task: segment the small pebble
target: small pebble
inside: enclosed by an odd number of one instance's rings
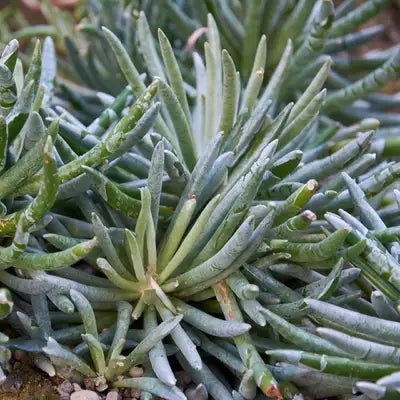
[[[185,371],[177,371],[175,374],[176,380],[177,378],[177,382],[176,386],[180,388],[182,390],[186,389],[186,388],[191,382],[191,378],[189,374]]]
[[[103,383],[99,385],[98,385],[95,390],[98,392],[104,392],[108,387],[108,385],[104,383]]]
[[[134,366],[135,367],[130,368],[129,373],[130,376],[133,377],[139,377],[143,376],[143,368]]]
[[[131,394],[131,398],[134,399],[140,399],[141,393],[142,392],[141,389],[137,388],[134,388],[130,389]]]
[[[107,394],[106,400],[118,400],[119,396],[118,397],[118,392],[114,391],[112,391]]]
[[[70,400],[99,400],[99,397],[96,392],[91,391],[87,390],[81,390],[71,394]]]
[[[16,361],[15,363],[14,361],[13,368],[17,370],[21,368],[22,363],[20,361]]]
[[[18,361],[22,361],[26,356],[26,353],[23,351],[18,349],[14,351],[13,355],[14,359]]]
[[[208,393],[204,385],[200,384],[196,386],[195,384],[190,384],[186,390],[185,389],[185,394],[188,400],[207,400],[208,398]]]
[[[71,382],[66,380],[67,381],[62,382],[58,388],[59,392],[62,393],[70,394],[74,391],[74,387],[72,383]]]
[[[81,391],[82,389],[80,385],[76,383],[73,383],[73,388],[75,392]]]
[[[95,383],[93,379],[89,378],[84,378],[84,384],[86,389],[89,390],[94,390],[95,386]]]
[[[22,380],[19,376],[9,375],[3,383],[1,387],[6,392],[18,392],[22,385]]]

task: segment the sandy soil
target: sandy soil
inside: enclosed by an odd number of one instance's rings
[[[0,400],[59,400],[60,397],[57,391],[57,387],[61,380],[50,378],[45,374],[36,369],[31,367],[30,361],[22,363],[20,370],[16,368],[3,385],[4,389],[0,389]]]

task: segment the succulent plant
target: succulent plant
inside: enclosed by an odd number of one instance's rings
[[[325,86],[335,92],[330,93],[322,110],[324,114],[344,123],[353,123],[365,118],[378,118],[383,126],[391,127],[399,124],[398,115],[389,111],[399,104],[399,96],[374,93],[396,75],[399,65],[397,47],[383,51],[373,51],[361,56],[352,56],[342,51],[351,50],[371,41],[383,33],[383,26],[377,25],[353,32],[376,15],[389,4],[391,0],[369,0],[358,6],[354,0],[343,2],[335,12],[331,0],[276,1],[265,1],[245,2],[212,0],[208,1],[178,1],[166,0],[161,2],[143,1],[126,2],[119,0],[107,1],[95,0],[78,9],[77,14],[82,16],[77,33],[69,14],[53,6],[47,1],[42,2],[42,10],[50,25],[23,28],[22,33],[16,32],[17,37],[51,34],[57,39],[58,47],[62,47],[63,39],[71,65],[60,63],[65,72],[94,89],[116,94],[124,87],[124,80],[112,59],[100,26],[105,25],[119,37],[139,70],[147,70],[152,75],[159,66],[149,61],[157,48],[148,47],[151,33],[161,27],[174,45],[185,80],[185,89],[192,94],[195,78],[190,67],[193,63],[190,56],[191,50],[195,48],[202,53],[204,41],[202,36],[206,31],[208,12],[212,13],[221,34],[222,46],[228,50],[236,65],[240,67],[242,83],[246,83],[250,74],[259,41],[263,35],[269,35],[270,48],[266,66],[258,71],[258,78],[254,85],[266,84],[285,50],[294,54],[286,68],[286,78],[283,82],[277,100],[281,104],[296,99],[305,88],[328,57],[332,56],[332,66]],[[140,17],[140,12],[145,12],[148,18]],[[108,83],[112,76],[113,84]]]
[[[0,189],[3,212],[0,225],[2,237],[0,282],[12,292],[13,308],[7,293],[7,322],[22,335],[5,343],[6,348],[20,348],[34,353],[36,365],[51,375],[58,373],[78,379],[93,378],[99,391],[108,387],[139,387],[147,398],[184,399],[211,396],[217,399],[254,399],[258,392],[275,399],[291,398],[300,393],[321,397],[351,394],[354,387],[371,397],[397,396],[399,316],[397,305],[400,290],[399,237],[399,194],[395,188],[400,174],[398,141],[385,130],[375,139],[376,119],[362,119],[347,128],[327,117],[344,116],[341,106],[371,95],[399,72],[399,51],[361,80],[326,95],[325,82],[331,80],[329,57],[313,69],[306,66],[322,52],[324,36],[348,34],[366,16],[372,15],[385,2],[369,1],[369,8],[363,6],[332,22],[332,4],[324,0],[318,13],[313,2],[302,1],[288,14],[279,39],[267,57],[265,37],[242,52],[220,50],[234,24],[222,23],[240,9],[234,0],[231,7],[213,8],[216,18],[208,14],[204,56],[193,53],[194,72],[187,73],[185,60],[176,58],[173,46],[161,29],[155,42],[146,15],[140,12],[137,20],[139,49],[104,27],[98,40],[104,50],[97,62],[106,75],[99,75],[75,53],[72,40],[66,43],[78,74],[88,86],[107,93],[98,93],[56,77],[55,46],[50,38],[45,39],[42,52],[38,41],[29,68],[24,75],[16,41],[11,41],[1,56],[2,155]],[[250,44],[257,41],[261,29],[254,20],[263,2],[248,3],[245,29]],[[189,8],[165,1],[164,8],[175,13],[178,29],[164,23],[176,41]],[[176,385],[175,372],[178,364],[189,373],[197,388],[183,393]],[[128,377],[130,368],[143,365],[144,376]],[[294,47],[288,39],[297,35]],[[110,19],[110,9],[101,15]],[[239,76],[234,60],[241,65]],[[124,7],[114,9],[122,16]],[[209,8],[218,2],[204,2]],[[185,81],[194,77],[191,87]]]
[[[101,26],[106,26],[118,36],[139,70],[147,70],[151,76],[160,66],[149,61],[158,47],[147,46],[152,32],[161,27],[173,43],[185,80],[185,89],[192,94],[196,79],[190,67],[193,63],[190,54],[194,48],[202,53],[204,41],[202,36],[207,30],[207,13],[211,12],[221,33],[221,42],[240,69],[242,82],[246,83],[250,74],[259,41],[263,35],[269,35],[270,48],[266,66],[258,71],[258,78],[254,84],[261,85],[267,83],[285,49],[294,55],[286,67],[286,78],[282,83],[277,101],[282,105],[297,98],[305,88],[328,57],[332,56],[332,66],[325,86],[335,92],[330,93],[322,110],[324,114],[344,123],[353,123],[365,118],[378,118],[383,126],[395,126],[399,124],[398,114],[389,111],[400,104],[398,95],[375,94],[377,90],[395,77],[400,64],[397,46],[384,51],[372,51],[362,56],[353,56],[342,51],[351,50],[371,41],[383,33],[383,26],[376,25],[353,32],[376,15],[389,4],[391,0],[369,0],[357,6],[355,0],[345,1],[335,10],[330,0],[276,1],[264,1],[247,2],[213,0],[207,1],[180,1],[166,0],[161,2],[145,1],[99,0],[87,2],[75,12],[80,19],[79,30],[75,28],[70,14],[52,5],[46,0],[41,3],[42,11],[49,24],[31,27],[20,21],[24,28],[14,33],[18,39],[50,34],[56,39],[59,48],[65,47],[70,65],[64,62],[60,65],[66,74],[94,89],[116,94],[124,87],[124,80],[111,56]],[[5,14],[20,15],[6,9]],[[140,16],[140,12],[146,13],[147,19]],[[113,85],[108,84],[112,77]]]

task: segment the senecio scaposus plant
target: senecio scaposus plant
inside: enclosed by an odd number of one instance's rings
[[[171,400],[212,396],[216,399],[291,398],[308,394],[317,397],[364,394],[377,399],[398,396],[400,316],[397,307],[400,290],[399,242],[400,198],[396,186],[400,173],[398,138],[389,137],[387,131],[375,137],[378,120],[366,118],[346,128],[327,117],[335,115],[339,105],[378,95],[373,93],[400,73],[400,51],[395,51],[378,69],[337,91],[323,88],[331,76],[332,59],[326,57],[309,80],[294,81],[293,74],[304,67],[304,57],[316,58],[325,46],[309,47],[316,37],[323,42],[331,29],[337,29],[331,1],[322,1],[317,12],[306,11],[316,20],[292,43],[291,30],[283,42],[267,56],[266,39],[263,35],[240,75],[230,51],[221,50],[220,19],[208,14],[204,57],[194,52],[194,87],[185,82],[184,69],[166,35],[159,29],[156,42],[143,12],[137,22],[143,69],[138,69],[117,34],[103,27],[101,39],[113,65],[129,84],[118,93],[97,93],[62,79],[57,85],[55,49],[50,37],[36,44],[28,70],[24,74],[15,39],[7,45],[0,60],[1,154],[0,199],[2,203],[0,267],[0,280],[5,288],[1,310],[20,337],[2,341],[6,349],[22,349],[33,353],[36,365],[51,375],[56,373],[76,379],[92,378],[100,391],[110,387],[138,387],[146,398],[157,396]],[[176,385],[176,364],[189,373],[197,390],[183,393]],[[128,371],[141,364],[145,376],[129,377]],[[88,68],[76,53],[74,67]],[[299,10],[296,6],[286,18],[295,21]]]
[[[23,16],[13,7],[7,7],[0,14],[0,18],[20,29],[15,32],[9,32],[5,23],[0,34],[0,39],[5,43],[14,37],[25,41],[34,36],[51,35],[62,53],[67,53],[69,63],[61,62],[59,66],[64,76],[72,77],[90,88],[106,93],[116,95],[125,87],[126,82],[112,56],[101,29],[103,24],[118,36],[138,70],[154,75],[159,71],[158,64],[153,64],[152,49],[147,45],[149,36],[161,27],[175,48],[175,54],[180,65],[190,104],[195,94],[196,77],[194,73],[192,55],[193,49],[203,55],[208,12],[212,14],[220,32],[221,46],[227,50],[240,71],[240,76],[243,86],[247,83],[259,42],[263,35],[268,36],[269,48],[266,64],[258,74],[258,84],[266,85],[285,50],[294,54],[279,92],[280,106],[298,98],[327,59],[331,58],[331,67],[324,86],[336,92],[334,96],[329,94],[321,114],[346,124],[353,124],[367,118],[379,119],[381,126],[376,135],[396,136],[395,126],[400,122],[398,114],[390,111],[399,104],[399,96],[375,93],[387,80],[394,79],[395,73],[387,66],[381,73],[381,67],[388,63],[398,46],[383,50],[372,50],[360,56],[361,48],[384,33],[383,25],[362,26],[390,4],[391,0],[369,0],[360,4],[355,0],[345,0],[334,10],[330,0],[263,0],[251,1],[225,0],[161,0],[92,0],[84,3],[75,13],[80,20],[76,28],[70,13],[53,6],[49,0],[41,0],[41,10],[49,25],[28,26]],[[84,109],[79,118],[88,123],[100,112],[94,105],[83,101],[84,93],[75,88],[81,99],[72,98],[76,111]],[[146,14],[147,22],[140,16],[140,10]],[[59,77],[60,85],[65,84],[64,79]],[[67,96],[75,92],[65,91]],[[290,49],[286,48],[290,39]]]

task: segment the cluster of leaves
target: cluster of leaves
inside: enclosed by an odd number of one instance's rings
[[[100,390],[108,386],[142,388],[144,398],[155,396],[173,400],[211,396],[216,399],[291,398],[302,393],[317,397],[350,395],[355,391],[366,393],[357,399],[398,397],[400,362],[397,345],[400,334],[400,314],[397,307],[400,291],[400,193],[395,189],[400,175],[400,151],[398,115],[388,112],[398,98],[374,93],[400,74],[400,50],[371,58],[353,59],[323,56],[375,37],[371,32],[349,33],[388,2],[372,0],[353,10],[349,0],[335,14],[331,0],[290,2],[274,1],[209,1],[203,2],[150,2],[92,1],[80,28],[94,39],[83,57],[72,39],[65,41],[75,79],[87,87],[56,76],[56,46],[50,37],[37,42],[26,73],[14,39],[5,48],[0,60],[0,181],[1,219],[0,280],[3,285],[0,310],[7,321],[22,336],[11,339],[1,336],[4,360],[15,347],[34,353],[35,364],[51,375],[57,373],[77,380],[90,376]],[[199,48],[190,63],[181,45],[204,24],[208,41],[193,43]],[[175,372],[179,363],[197,385],[196,391],[183,393],[176,385]],[[129,378],[128,370],[142,364],[145,376]],[[154,24],[164,26],[177,51],[161,29],[154,39]],[[265,32],[272,37],[268,58]],[[377,115],[386,128],[378,128]],[[352,116],[353,125],[342,125]],[[136,11],[142,5],[149,14]]]

